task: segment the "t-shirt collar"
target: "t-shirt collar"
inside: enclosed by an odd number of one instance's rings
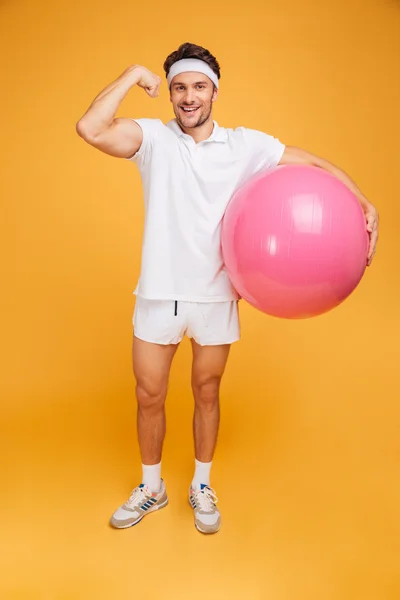
[[[211,135],[205,140],[203,140],[203,143],[210,142],[227,142],[227,134],[225,128],[220,127],[216,121],[213,121],[214,126]],[[166,124],[168,128],[172,130],[178,137],[191,137],[184,133],[179,125],[176,120],[177,119],[173,119]]]

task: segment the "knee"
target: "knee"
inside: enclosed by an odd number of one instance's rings
[[[202,407],[211,409],[217,405],[219,401],[219,392],[221,379],[218,377],[204,377],[203,379],[197,380],[192,381],[192,387],[195,400],[196,404],[202,406]]]
[[[156,409],[161,408],[164,404],[167,391],[166,387],[167,386],[159,382],[144,380],[138,380],[136,386],[136,395],[138,403],[140,409]]]

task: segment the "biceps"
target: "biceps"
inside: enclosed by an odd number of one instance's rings
[[[143,135],[141,127],[133,120],[125,118],[118,118],[113,121],[112,125],[103,132],[87,140],[91,145],[105,153],[118,158],[130,158],[139,150],[143,140]]]

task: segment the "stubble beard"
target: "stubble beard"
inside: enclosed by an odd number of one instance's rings
[[[199,116],[197,121],[193,124],[189,125],[185,125],[181,119],[179,114],[180,113],[176,114],[176,118],[179,125],[184,129],[190,129],[200,127],[206,123],[209,119],[211,115],[211,104],[206,111],[207,112],[202,112]]]

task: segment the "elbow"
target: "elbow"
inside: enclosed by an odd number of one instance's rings
[[[98,136],[98,132],[96,132],[90,124],[86,120],[82,118],[76,124],[76,133],[87,142],[91,144],[95,142]]]
[[[82,138],[86,141],[88,141],[92,136],[90,133],[87,123],[82,119],[80,119],[76,124],[76,133]]]
[[[83,120],[81,118],[76,124],[76,132],[80,137],[85,138],[87,130],[86,126]]]

